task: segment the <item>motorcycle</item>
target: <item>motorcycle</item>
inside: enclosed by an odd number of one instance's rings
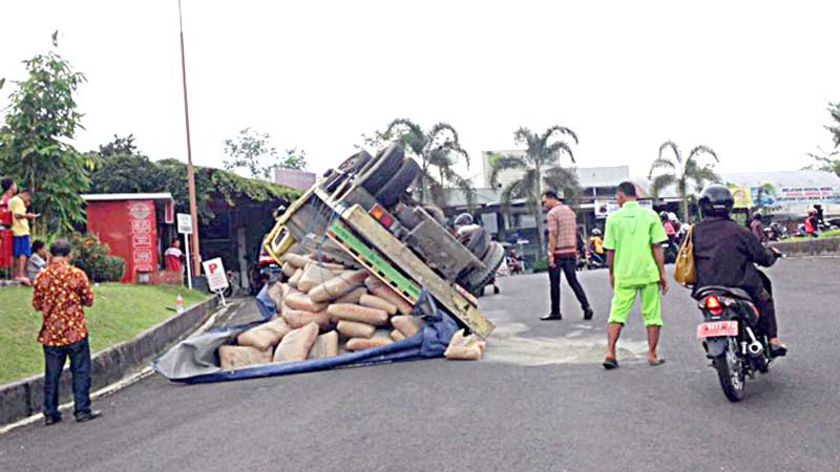
[[[718,286],[709,286],[701,289],[695,295],[704,320],[697,328],[697,338],[701,340],[706,353],[717,373],[723,391],[729,402],[738,402],[743,398],[747,376],[754,380],[756,372],[765,374],[774,360],[767,337],[756,333],[756,327],[761,316],[759,310],[746,292],[738,288]]]

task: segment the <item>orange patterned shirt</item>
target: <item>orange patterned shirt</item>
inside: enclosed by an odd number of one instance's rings
[[[39,342],[46,346],[65,346],[79,342],[85,339],[88,334],[84,318],[84,306],[92,307],[94,300],[94,295],[87,277],[83,271],[70,265],[67,261],[61,261],[50,265],[38,276],[34,284],[33,305],[34,309],[43,313],[43,324],[38,338]]]

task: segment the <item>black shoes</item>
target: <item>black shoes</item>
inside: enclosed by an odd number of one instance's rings
[[[98,410],[94,410],[86,413],[76,414],[76,422],[82,423],[90,421],[98,418],[102,416],[102,412]]]
[[[49,426],[54,425],[63,421],[61,416],[49,416],[44,419],[44,422],[45,426]]]
[[[561,314],[550,314],[540,318],[541,320],[546,321],[558,320],[562,320],[562,318]]]
[[[590,320],[594,317],[594,312],[592,308],[590,307],[589,307],[584,310],[583,320]]]

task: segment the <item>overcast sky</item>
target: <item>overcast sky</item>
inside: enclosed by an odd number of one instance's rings
[[[408,117],[426,127],[443,120],[455,126],[475,163],[469,175],[479,175],[481,151],[514,148],[513,131],[523,125],[539,131],[557,123],[577,131],[581,141],[576,150],[579,166],[628,164],[634,175],[644,175],[663,140],[673,139],[686,151],[700,143],[716,149],[724,172],[797,169],[809,163],[804,153],[833,145],[823,125],[828,123],[827,101],[840,101],[840,63],[837,59],[839,2],[673,2],[599,2],[311,1],[183,1],[194,163],[220,167],[224,139],[249,126],[272,134],[278,148],[299,146],[307,150],[312,169],[321,172],[352,153],[362,134],[383,128],[394,117]],[[178,34],[177,0],[64,1],[2,0],[0,37],[0,78],[23,79],[21,60],[50,49],[50,33],[60,29],[60,53],[89,78],[78,96],[86,130],[78,133],[77,148],[88,151],[116,134],[134,134],[140,149],[154,159],[186,157]],[[0,103],[4,107],[13,84],[6,82]]]

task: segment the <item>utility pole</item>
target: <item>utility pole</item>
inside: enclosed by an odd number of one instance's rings
[[[184,38],[181,5],[181,0],[178,0],[179,16],[180,40],[183,90],[186,130],[187,152],[188,161],[187,166],[187,171],[189,194],[189,202],[193,231],[191,235],[192,242],[191,246],[192,252],[193,275],[198,276],[201,272],[201,265],[199,241],[199,232],[197,202],[195,182],[195,173],[192,161],[188,101],[185,59]]]

